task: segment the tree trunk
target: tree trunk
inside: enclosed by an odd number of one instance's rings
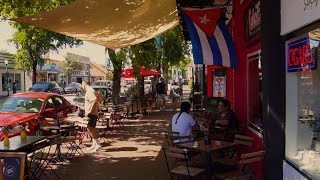
[[[37,80],[36,76],[37,78],[37,61],[34,61],[32,65],[32,84],[35,84]]]
[[[141,76],[136,79],[138,79],[139,91],[139,95],[141,99],[144,95],[144,78],[145,77]]]
[[[168,73],[169,67],[166,65],[164,65],[163,68],[163,76],[165,80],[166,85],[167,84],[166,88],[167,86],[167,92],[168,90],[169,78]]]
[[[112,103],[116,105],[119,104],[120,94],[120,90],[121,86],[120,85],[122,66],[122,62],[117,62],[115,51],[111,49],[108,49],[109,56],[111,61],[113,64],[114,71],[113,72],[113,77],[112,94]]]
[[[68,77],[67,82],[68,80],[67,84],[70,84],[72,80],[71,79],[72,74],[70,73],[71,74],[67,74],[67,79]]]

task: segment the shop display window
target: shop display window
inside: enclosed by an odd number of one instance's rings
[[[248,74],[248,85],[247,90],[248,96],[247,94],[248,99],[247,104],[248,102],[248,119],[247,124],[248,128],[254,132],[261,137],[262,137],[263,133],[263,128],[262,107],[262,78],[261,55],[261,50],[258,50],[258,51],[248,54],[247,58],[248,68],[247,70]]]
[[[7,79],[7,75],[6,73],[2,73],[2,91],[7,91],[7,85],[9,86],[9,90],[12,90],[13,88],[13,82],[17,83],[16,84],[17,89],[15,90],[21,90],[21,74],[16,74],[8,73],[8,82]]]
[[[306,175],[313,179],[320,179],[320,96],[320,70],[318,62],[319,62],[319,40],[316,39],[320,37],[319,31],[313,31],[301,36],[290,40],[286,42],[286,60],[287,64],[286,83],[286,121],[285,126],[286,144],[285,149],[286,160],[290,162]]]
[[[15,78],[14,82],[16,83],[16,87],[17,89],[15,90],[21,90],[21,74],[15,74]]]

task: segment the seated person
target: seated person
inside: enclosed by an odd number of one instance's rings
[[[227,128],[229,130],[239,130],[239,123],[236,117],[234,112],[232,111],[230,101],[225,99],[223,100],[221,100],[218,104],[218,113],[212,119],[212,125],[214,126],[218,126]]]
[[[179,132],[179,135],[182,136],[191,136],[192,134],[192,129],[197,123],[189,113],[190,113],[191,109],[191,104],[188,102],[182,102],[180,108],[180,112],[175,114],[172,119],[172,131],[177,132]],[[180,142],[188,141],[189,139],[187,138],[185,139],[180,140]]]

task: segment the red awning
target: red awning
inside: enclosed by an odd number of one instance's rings
[[[143,67],[142,65],[140,68],[140,75],[143,76],[157,76],[162,74],[158,71],[151,69],[145,69],[144,65]],[[133,67],[129,67],[131,68],[123,69],[125,70],[121,73],[121,77],[128,78],[133,78],[134,76],[134,74]]]

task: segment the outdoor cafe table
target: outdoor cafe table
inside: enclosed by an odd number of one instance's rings
[[[211,154],[217,151],[223,150],[224,149],[228,149],[233,147],[237,145],[237,144],[232,142],[228,142],[213,140],[210,141],[210,144],[205,144],[204,140],[202,139],[200,140],[198,140],[190,142],[185,142],[176,144],[177,147],[190,150],[193,151],[199,152],[204,154],[206,158],[205,159],[208,172],[208,179],[211,179],[213,172],[211,162]]]
[[[10,145],[11,146],[5,147],[4,148],[3,142],[0,142],[0,152],[6,152],[10,151],[17,152],[17,151],[22,152],[30,153],[31,150],[32,152],[33,144],[35,144],[37,142],[42,140],[46,138],[46,136],[28,136],[27,135],[26,140],[21,140],[21,137],[19,136],[9,137]]]
[[[40,127],[41,129],[46,131],[50,131],[54,134],[58,135],[59,133],[60,135],[61,136],[60,132],[61,133],[62,130],[66,130],[75,128],[75,126],[71,125],[61,125],[57,126],[42,126]],[[61,143],[57,143],[57,149],[56,147],[57,153],[57,160],[64,161],[63,157],[62,159],[61,147]],[[63,138],[63,137],[60,137],[60,139]],[[55,133],[54,132],[55,130]]]

